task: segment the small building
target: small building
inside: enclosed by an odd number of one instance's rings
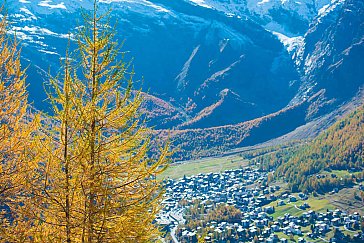
[[[277,203],[277,206],[284,206],[286,204],[283,200],[279,200]]]
[[[277,232],[281,231],[280,230],[280,229],[279,225],[275,225],[277,224],[271,226],[272,231]]]
[[[308,196],[304,193],[300,192],[298,195],[301,200],[307,200],[308,198]]]
[[[262,209],[264,209],[264,213],[265,212],[268,214],[273,214],[275,211],[273,206],[266,206]]]
[[[306,241],[304,238],[300,237],[298,239],[298,243],[305,243]]]
[[[339,218],[335,218],[331,220],[331,224],[334,226],[338,226],[337,227],[341,225],[342,223],[341,219]]]
[[[297,198],[295,196],[291,195],[289,195],[289,198],[290,202],[296,202],[297,200]]]

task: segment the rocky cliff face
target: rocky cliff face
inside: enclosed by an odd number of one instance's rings
[[[364,63],[361,57],[364,55],[364,47],[363,43],[364,33],[364,1],[333,1],[333,4],[322,10],[320,14],[311,25],[304,38],[304,44],[298,52],[300,53],[300,61],[298,61],[298,67],[301,73],[302,79],[299,91],[296,97],[304,98],[312,96],[318,92],[322,92],[318,102],[311,104],[309,116],[318,116],[333,110],[341,103],[355,96],[362,85],[364,80]]]

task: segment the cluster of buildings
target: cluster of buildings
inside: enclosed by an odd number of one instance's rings
[[[204,242],[273,242],[288,242],[289,237],[298,236],[298,242],[309,242],[310,239],[327,238],[327,234],[335,229],[335,237],[331,237],[331,242],[340,242],[339,238],[345,235],[340,232],[344,229],[355,233],[354,238],[364,243],[364,235],[360,230],[362,219],[358,213],[350,214],[338,210],[321,213],[310,210],[310,205],[304,201],[308,198],[303,192],[293,196],[289,193],[279,195],[275,192],[280,189],[279,186],[264,186],[267,179],[267,173],[251,167],[247,167],[243,169],[230,170],[220,173],[199,174],[194,176],[184,177],[178,180],[166,180],[166,191],[163,203],[163,209],[155,220],[169,231],[174,242],[196,242],[204,231]],[[214,221],[204,223],[203,227],[193,229],[185,226],[186,221],[185,212],[197,201],[210,211],[220,204],[232,205],[241,211],[241,220],[232,222]],[[280,217],[272,218],[276,208],[302,199],[302,204],[294,206],[299,210],[303,210],[301,216],[293,216],[287,213]],[[306,229],[304,234],[302,229]]]

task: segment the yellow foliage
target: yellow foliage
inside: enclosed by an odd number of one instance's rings
[[[32,232],[33,242],[146,242],[156,240],[159,236],[158,228],[152,223],[159,208],[161,188],[155,176],[164,170],[170,153],[168,147],[162,148],[153,159],[151,155],[150,132],[145,126],[139,109],[142,101],[141,92],[132,90],[132,71],[128,71],[130,64],[117,60],[120,53],[118,45],[113,39],[113,29],[103,22],[104,18],[97,16],[97,7],[95,3],[94,15],[85,17],[85,27],[81,29],[78,38],[79,48],[71,59],[67,52],[63,73],[50,81],[51,85],[48,91],[54,113],[41,121],[42,128],[33,145],[37,156],[30,167],[35,168],[27,185],[27,192],[31,199],[25,203],[28,212],[27,216],[35,222]]]
[[[93,16],[85,16],[85,24],[78,36],[79,49],[71,56],[67,52],[62,74],[50,80],[50,86],[47,92],[53,108],[52,114],[32,115],[28,106],[24,72],[20,65],[20,54],[17,42],[7,36],[7,25],[5,17],[0,21],[0,206],[5,209],[0,215],[0,242],[150,242],[159,238],[159,229],[152,223],[159,208],[159,203],[162,190],[156,176],[165,169],[170,154],[168,146],[162,148],[158,151],[151,151],[150,130],[145,126],[140,108],[142,101],[141,91],[132,91],[133,71],[130,71],[130,64],[117,59],[120,55],[118,44],[114,40],[114,30],[104,23],[105,16],[97,16],[97,5],[95,0]]]
[[[24,198],[25,188],[25,179],[29,173],[30,167],[27,166],[32,154],[31,139],[32,133],[36,128],[31,120],[36,121],[27,113],[28,107],[24,72],[21,68],[20,61],[20,51],[18,51],[18,44],[15,38],[12,38],[7,35],[7,20],[4,16],[0,22],[0,206],[3,210],[0,214],[0,221],[1,225],[0,232],[0,241],[21,242],[25,240],[29,234],[31,221],[23,219],[20,209]]]

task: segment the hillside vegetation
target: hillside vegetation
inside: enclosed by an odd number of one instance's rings
[[[284,176],[290,184],[292,192],[299,190],[310,192],[315,191],[320,192],[324,192],[360,181],[364,178],[364,154],[363,150],[364,134],[364,106],[360,106],[357,110],[335,124],[312,141],[298,148],[292,148],[273,153],[256,159],[261,165],[262,169],[275,170],[274,176],[277,178]],[[346,170],[348,173],[341,173]]]

